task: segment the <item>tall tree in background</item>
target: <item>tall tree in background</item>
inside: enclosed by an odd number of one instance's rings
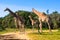
[[[5,30],[4,26],[3,28],[2,22],[3,18],[0,18],[0,31]]]
[[[54,27],[52,28],[58,28],[58,24],[60,23],[57,22],[60,22],[59,20],[60,18],[59,14],[60,15],[57,11],[55,11],[51,13],[50,16],[52,19],[52,20]]]

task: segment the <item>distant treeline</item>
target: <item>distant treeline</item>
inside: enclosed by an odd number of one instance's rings
[[[14,17],[9,14],[4,17],[2,17],[0,18],[0,31],[5,30],[6,28],[16,28],[14,23]],[[19,10],[15,12],[19,13],[19,16],[21,16],[24,17],[25,20],[25,26],[26,28],[31,28],[32,26],[31,26],[31,22],[28,16],[27,16],[32,15],[32,16],[34,20],[38,20],[38,16],[37,15],[31,12],[28,11]],[[52,24],[51,24],[51,27],[52,29],[60,28],[60,13],[57,11],[52,12],[53,13],[47,14],[48,16],[50,16],[52,20]],[[45,23],[43,23],[43,26],[45,29],[46,27],[48,28],[47,25]],[[46,14],[46,13],[45,13]]]

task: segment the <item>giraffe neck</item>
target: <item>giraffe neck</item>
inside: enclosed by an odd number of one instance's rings
[[[34,9],[32,11],[39,17],[43,15],[44,14]]]
[[[30,20],[32,21],[33,20],[30,16]]]
[[[17,17],[17,15],[9,9],[10,10],[6,10],[9,11],[12,16]]]
[[[33,20],[31,19],[33,18],[29,17],[31,21]]]
[[[22,22],[20,23],[24,23],[25,20],[21,17],[23,16],[17,16],[19,15],[13,12],[9,9],[5,11],[11,12],[9,13],[18,20]]]

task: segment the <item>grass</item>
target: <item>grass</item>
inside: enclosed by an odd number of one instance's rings
[[[37,33],[39,32],[29,33],[28,36],[33,40],[60,40],[60,31],[56,31],[58,32],[53,32],[49,33],[49,32]]]
[[[27,34],[29,38],[31,38],[32,40],[60,40],[60,30],[58,31],[54,30],[53,32],[49,33],[48,30],[42,30],[45,31],[45,32],[42,33],[38,33],[37,29],[34,29],[34,32],[33,33],[31,29],[26,29],[26,32],[28,32],[28,34]],[[19,31],[17,29],[10,29],[10,28],[7,29],[3,31],[0,32],[0,34],[9,33],[9,32],[15,32],[17,30],[17,32]],[[55,33],[54,31],[56,31]],[[47,31],[47,32],[46,32]]]
[[[2,31],[0,31],[0,34],[8,33],[11,32],[15,32],[19,30],[12,28],[7,28],[6,30]]]

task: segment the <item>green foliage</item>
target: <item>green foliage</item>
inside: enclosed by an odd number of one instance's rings
[[[14,28],[15,27],[14,24],[14,20],[12,16],[10,15],[8,16],[7,14],[6,18],[5,16],[3,21],[2,19],[2,25],[6,28]]]
[[[16,28],[15,25],[14,18],[15,17],[11,16],[11,14],[7,14],[9,15],[4,16],[6,17],[0,18],[0,30],[4,30],[6,28]],[[25,27],[27,28],[31,28],[31,22],[28,16],[31,15],[34,20],[38,20],[38,16],[32,12],[20,10],[19,10],[14,13],[18,13],[18,15],[23,17],[25,21]],[[55,12],[53,12],[50,14],[47,15],[50,16],[52,20],[53,28],[56,29],[54,28],[59,28],[60,26],[60,12],[59,14],[56,10]],[[43,23],[43,27],[46,28],[47,26],[47,25]],[[44,12],[44,14],[45,14],[45,13]],[[51,26],[52,28],[52,25]]]
[[[0,18],[0,31],[5,30],[4,26],[3,28],[2,22],[3,18]]]
[[[52,17],[52,22],[54,26],[53,28],[58,28],[60,23],[60,14],[56,11],[50,14],[51,19]]]

